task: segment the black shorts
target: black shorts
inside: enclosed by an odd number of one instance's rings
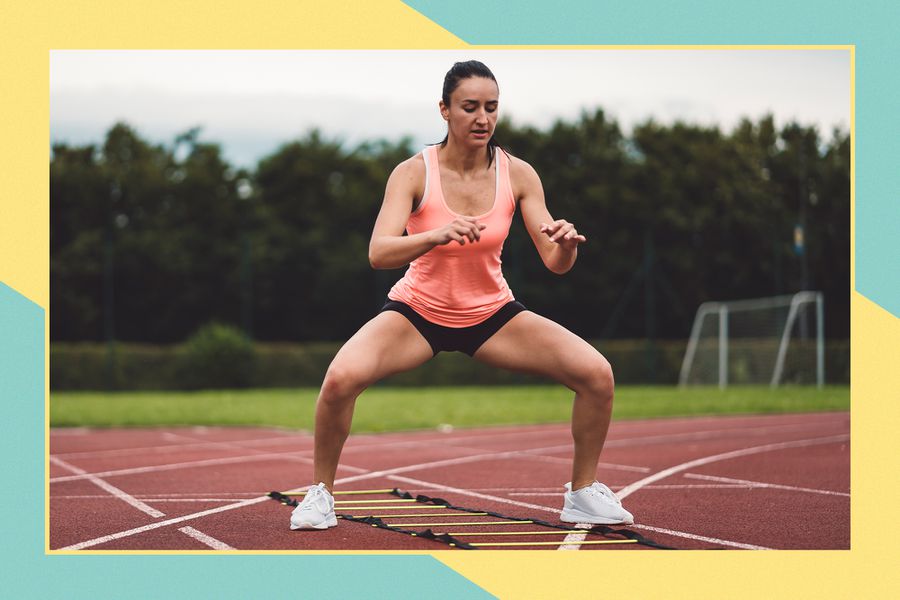
[[[516,301],[510,301],[490,317],[481,323],[468,327],[456,328],[448,327],[430,322],[420,315],[407,304],[389,299],[380,312],[395,311],[406,317],[415,327],[430,345],[435,355],[442,351],[460,351],[472,356],[485,342],[518,313],[527,310],[525,306]]]

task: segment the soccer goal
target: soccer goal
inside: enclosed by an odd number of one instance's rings
[[[798,384],[815,384],[820,387],[824,384],[824,303],[822,292],[804,291],[796,294],[764,298],[723,302],[707,302],[698,307],[680,373],[679,385],[716,385],[723,389],[730,384],[768,384],[774,387],[785,383]]]

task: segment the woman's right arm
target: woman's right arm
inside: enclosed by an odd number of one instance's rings
[[[480,232],[486,227],[473,218],[466,217],[458,218],[440,228],[411,235],[403,236],[415,199],[424,185],[424,163],[418,155],[399,164],[389,177],[382,206],[375,224],[369,247],[369,262],[374,269],[393,269],[405,266],[438,245],[443,245],[455,241],[462,245],[468,240],[474,242],[480,240]]]

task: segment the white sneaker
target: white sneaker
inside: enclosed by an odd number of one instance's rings
[[[561,521],[572,523],[601,524],[613,525],[618,524],[630,525],[634,523],[633,515],[621,506],[621,502],[612,490],[605,485],[596,481],[590,485],[579,489],[573,492],[571,488],[571,482],[565,484],[564,507],[560,517]]]
[[[294,530],[303,529],[325,529],[337,526],[337,520],[334,511],[334,500],[323,482],[310,488],[305,495],[303,501],[292,511],[290,529]]]

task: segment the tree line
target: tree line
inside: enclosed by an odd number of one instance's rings
[[[343,340],[374,314],[403,270],[373,271],[367,262],[367,245],[389,173],[396,164],[416,152],[409,139],[373,141],[351,148],[316,131],[281,146],[251,169],[230,166],[218,144],[203,139],[199,129],[188,130],[169,143],[150,143],[125,122],[112,125],[101,144],[52,146],[50,167],[51,341],[180,342],[209,321],[232,324],[259,341]],[[572,221],[587,238],[574,269],[562,278],[545,270],[517,215],[503,252],[504,272],[517,298],[528,307],[567,326],[587,338],[686,338],[697,306],[704,301],[760,297],[813,289],[826,293],[826,335],[841,339],[849,337],[850,241],[850,140],[847,132],[835,128],[825,139],[816,128],[792,122],[777,128],[772,117],[743,121],[730,131],[698,124],[643,122],[627,135],[599,109],[570,122],[558,121],[545,130],[500,121],[496,136],[505,150],[531,163],[541,176],[551,215]]]

